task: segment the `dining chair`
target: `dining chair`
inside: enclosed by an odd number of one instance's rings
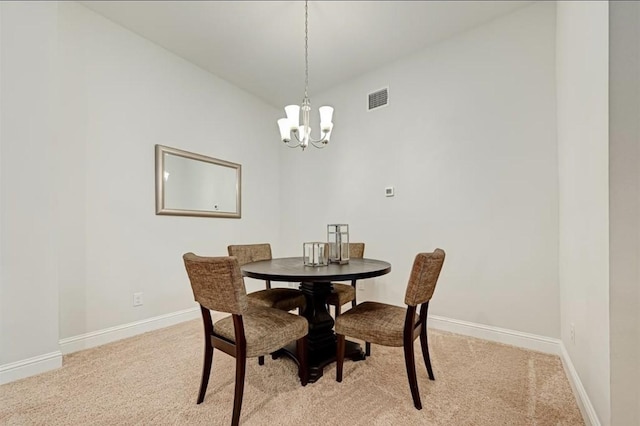
[[[338,383],[342,381],[345,352],[345,336],[349,336],[385,346],[404,347],[404,355],[407,374],[414,405],[419,411],[422,407],[416,375],[413,341],[419,336],[424,360],[430,381],[435,379],[432,368],[429,355],[426,324],[428,307],[436,286],[437,281],[445,258],[445,252],[439,248],[431,253],[420,253],[416,255],[407,287],[404,300],[406,308],[375,302],[364,302],[344,313],[336,318],[335,327],[337,338],[337,352],[336,379]],[[417,305],[420,305],[419,316],[417,312]]]
[[[350,284],[332,283],[333,288],[332,292],[327,299],[327,304],[334,307],[335,317],[339,316],[341,313],[341,306],[350,302],[351,302],[352,308],[357,305],[356,286],[357,279],[353,279]],[[349,258],[363,258],[364,256],[365,243],[349,243]],[[370,342],[365,342],[365,356],[370,356],[371,352]]]
[[[296,340],[297,354],[299,360],[298,373],[302,386],[307,386],[309,375],[307,361],[307,344],[308,324],[306,318],[277,309],[249,304],[238,261],[235,257],[201,257],[191,253],[185,253],[183,258],[194,296],[200,307],[204,326],[205,350],[201,383],[197,403],[203,403],[212,366],[214,347],[236,358],[235,387],[232,420],[232,426],[238,425],[241,411],[247,358],[262,356],[273,352],[291,342]],[[210,310],[232,314],[213,324]]]
[[[297,289],[285,288],[272,288],[269,280],[265,280],[266,289],[248,293],[248,299],[250,303],[261,306],[270,307],[286,311],[298,309],[298,314],[304,310],[306,303],[305,298],[301,291]],[[240,266],[252,262],[272,259],[272,253],[270,243],[260,243],[258,244],[232,245],[227,246],[229,256],[233,256],[237,258]],[[264,356],[259,356],[258,361],[259,365],[264,365]]]
[[[333,283],[332,282],[333,290],[327,299],[327,303],[335,308],[335,315],[338,316],[341,312],[341,306],[350,302],[354,308],[357,304],[356,295],[356,280],[354,279],[351,284]],[[349,243],[349,258],[358,259],[362,259],[364,256],[365,243]]]
[[[270,281],[266,280],[266,289],[248,293],[249,302],[253,304],[280,309],[286,311],[296,309],[300,312],[303,311],[306,303],[304,295],[300,290],[289,288],[272,288]],[[271,245],[267,243],[259,244],[231,245],[227,247],[229,256],[233,256],[237,258],[240,266],[252,262],[272,259]]]

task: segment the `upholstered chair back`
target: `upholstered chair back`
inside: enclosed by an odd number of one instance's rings
[[[262,243],[260,244],[234,245],[228,245],[228,254],[237,258],[240,266],[253,262],[272,259],[272,254],[270,244],[266,243]]]
[[[445,252],[441,249],[437,249],[432,253],[420,253],[416,255],[406,291],[405,298],[405,304],[412,306],[416,306],[430,300],[434,292],[439,275],[442,268],[445,256]]]
[[[349,257],[352,258],[357,259],[355,258],[360,259],[364,257],[364,252],[365,244],[363,243],[349,243]]]
[[[183,258],[190,281],[195,300],[204,307],[210,310],[235,314],[242,314],[247,308],[246,290],[237,259],[233,257],[204,257],[198,256],[193,253],[185,253]]]

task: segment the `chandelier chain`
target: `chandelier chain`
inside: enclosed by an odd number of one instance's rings
[[[308,82],[309,78],[308,65],[308,0],[305,0],[305,98],[308,98]]]

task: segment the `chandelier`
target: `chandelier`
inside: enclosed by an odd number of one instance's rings
[[[278,119],[278,124],[282,142],[290,148],[300,147],[304,150],[310,144],[317,148],[323,148],[329,141],[333,125],[332,120],[333,112],[333,108],[329,106],[323,106],[319,108],[320,120],[320,138],[315,140],[311,137],[310,116],[311,104],[308,95],[308,82],[309,78],[308,63],[308,1],[305,0],[305,83],[304,98],[301,106],[295,105],[289,105],[285,107],[286,118]],[[302,123],[300,123],[300,114],[302,117]]]

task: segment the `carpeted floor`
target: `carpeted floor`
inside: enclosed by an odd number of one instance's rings
[[[536,425],[584,425],[559,357],[453,334],[429,330],[432,362],[436,379],[430,382],[417,345],[416,354],[419,387],[424,408],[420,412],[413,407],[405,370],[402,348],[389,348],[373,345],[372,356],[361,362],[346,361],[343,383],[335,383],[335,366],[327,367],[321,380],[302,388],[297,380],[295,363],[285,358],[274,360],[267,358],[264,366],[259,366],[255,358],[248,361],[241,424],[246,425]],[[216,350],[207,396],[201,405],[196,405],[202,364],[203,344],[201,320],[196,320],[66,356],[61,369],[0,386],[0,425],[229,425],[231,419],[235,366],[233,358]]]

